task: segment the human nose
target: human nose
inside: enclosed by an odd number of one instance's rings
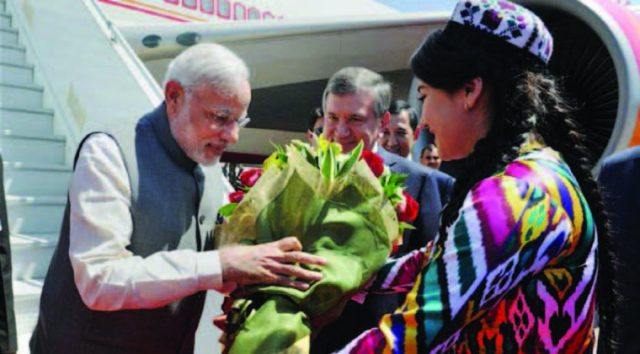
[[[423,129],[425,129],[429,130],[429,122],[428,124],[429,119],[425,108],[424,105],[423,106],[419,122],[418,121],[417,130],[419,131]]]
[[[237,124],[231,124],[233,125],[228,125],[223,128],[223,137],[227,142],[229,144],[235,144],[238,142],[239,138],[239,130],[240,130]]]
[[[339,122],[336,124],[335,131],[335,135],[338,136],[342,137],[347,136],[350,134],[350,130],[348,124],[343,122]]]
[[[398,141],[397,137],[393,134],[389,134],[387,138],[388,140],[387,144],[392,147],[394,147],[398,145]]]

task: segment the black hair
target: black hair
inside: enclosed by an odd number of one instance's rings
[[[406,111],[409,117],[409,124],[411,128],[415,131],[417,127],[418,121],[418,116],[416,111],[409,103],[404,100],[398,99],[399,100],[392,101],[389,108],[389,113],[392,115],[399,115],[402,111]]]
[[[614,304],[616,300],[614,276],[615,272],[607,219],[599,190],[591,172],[594,164],[585,146],[585,139],[572,115],[572,107],[563,96],[557,80],[549,74],[543,62],[528,52],[492,35],[451,22],[442,30],[436,31],[418,48],[411,59],[411,67],[417,77],[431,86],[451,93],[476,77],[481,77],[490,94],[489,111],[491,127],[486,136],[477,142],[472,152],[465,160],[465,171],[456,181],[449,204],[442,211],[440,234],[444,237],[447,228],[457,219],[459,210],[468,192],[479,181],[504,168],[517,157],[520,146],[524,143],[528,133],[534,133],[541,137],[545,144],[558,151],[569,166],[586,198],[597,228],[599,247],[599,265],[597,285],[597,298],[600,316],[600,339],[609,352],[615,347]]]
[[[308,129],[312,130],[314,127],[317,120],[323,118],[324,114],[324,113],[321,107],[317,107],[312,110],[312,111],[309,117],[308,125]]]
[[[424,155],[425,151],[429,151],[431,152],[438,148],[437,147],[435,144],[426,144],[421,151],[420,156],[421,158]]]

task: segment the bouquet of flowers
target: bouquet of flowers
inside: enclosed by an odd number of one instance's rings
[[[362,143],[349,154],[341,154],[341,146],[319,138],[317,149],[298,141],[277,149],[265,162],[262,169],[253,169],[244,172],[239,176],[245,187],[229,196],[231,203],[221,208],[220,212],[226,219],[220,230],[220,244],[247,243],[266,243],[291,235],[299,237],[305,251],[326,258],[328,265],[314,269],[323,273],[323,279],[314,283],[305,291],[279,286],[252,286],[245,289],[244,297],[235,299],[227,315],[224,343],[226,351],[232,353],[259,353],[308,352],[312,325],[327,321],[340,314],[340,304],[363,288],[386,260],[396,243],[400,243],[402,232],[417,215],[418,205],[402,188],[406,176],[390,173],[378,155],[362,150]]]

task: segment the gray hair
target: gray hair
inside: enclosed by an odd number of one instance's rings
[[[350,94],[358,92],[369,92],[373,95],[374,101],[374,113],[376,118],[380,118],[388,111],[391,99],[391,85],[379,74],[373,71],[363,67],[346,67],[335,73],[329,80],[323,94],[323,107],[326,111],[326,102],[329,94],[340,95]]]
[[[217,88],[224,90],[228,90],[232,89],[240,83],[249,80],[249,70],[245,62],[229,49],[219,44],[207,43],[195,45],[185,50],[170,62],[164,80],[163,87],[170,81],[177,81],[184,87],[195,86],[201,84],[209,84]]]

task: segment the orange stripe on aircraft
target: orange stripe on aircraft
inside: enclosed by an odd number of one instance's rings
[[[629,147],[634,146],[640,145],[640,108],[639,110],[636,118],[636,122],[634,132],[629,142]]]

